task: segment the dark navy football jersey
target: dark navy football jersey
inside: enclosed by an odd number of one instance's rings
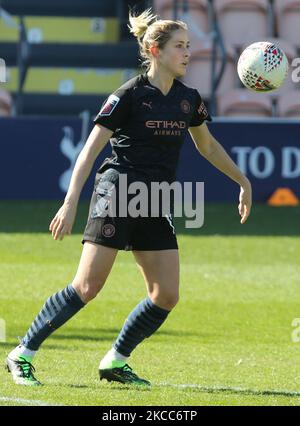
[[[114,132],[110,140],[112,151],[111,157],[105,159],[97,172],[101,173],[111,167],[126,173],[126,171],[134,171],[147,180],[173,182],[176,177],[176,171],[181,147],[187,134],[189,127],[201,125],[205,120],[211,121],[211,118],[197,90],[187,86],[175,78],[173,84],[166,96],[159,89],[150,83],[145,72],[129,80],[106,99],[100,111],[94,120],[94,124],[100,124]]]

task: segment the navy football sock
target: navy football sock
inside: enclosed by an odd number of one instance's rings
[[[42,343],[50,334],[61,326],[77,313],[85,304],[84,304],[71,284],[66,287],[66,288],[50,297],[46,301],[40,312],[34,320],[31,326],[27,332],[21,343],[28,349],[36,351]]]
[[[125,356],[129,357],[134,348],[147,337],[149,337],[160,327],[167,317],[170,311],[164,309],[159,307],[152,302],[150,298],[146,298],[136,306],[127,319],[118,337],[113,346],[120,353]]]

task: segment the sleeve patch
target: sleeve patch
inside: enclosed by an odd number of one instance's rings
[[[102,116],[107,116],[111,115],[111,114],[119,102],[120,100],[120,98],[115,95],[110,95],[101,109],[99,115]]]
[[[208,112],[205,105],[203,101],[202,101],[198,109],[198,111],[197,109],[199,115],[203,116],[203,118],[206,118],[208,116]]]

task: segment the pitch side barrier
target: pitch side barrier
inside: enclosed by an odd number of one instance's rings
[[[6,184],[0,186],[0,199],[64,199],[76,159],[84,144],[87,136],[92,127],[91,119],[75,117],[20,117],[18,118],[0,118],[1,151],[0,162],[0,180]],[[278,187],[288,187],[300,198],[299,180],[300,176],[300,141],[299,136],[300,120],[276,119],[229,119],[215,118],[208,126],[211,132],[241,169],[252,181],[254,202],[266,202]],[[198,153],[188,134],[186,140],[182,147],[177,176],[178,182],[205,182],[205,202],[237,202],[239,190],[238,186],[214,167]],[[109,143],[96,160],[91,174],[82,191],[81,199],[89,199],[92,193],[95,174],[97,169],[105,157],[110,156],[111,150]]]

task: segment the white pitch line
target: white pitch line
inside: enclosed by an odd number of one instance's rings
[[[48,403],[44,401],[39,400],[35,400],[18,398],[8,397],[4,397],[0,396],[0,401],[9,402],[14,402],[22,404],[32,405],[39,406],[56,406],[57,404]]]
[[[300,397],[300,392],[298,391],[285,390],[275,389],[270,389],[264,390],[243,388],[239,387],[215,386],[207,387],[209,386],[204,386],[196,384],[173,384],[171,383],[163,382],[158,384],[158,386],[165,387],[173,387],[180,389],[184,389],[188,388],[197,389],[202,392],[212,393],[225,392],[248,394],[266,396],[285,396]]]

